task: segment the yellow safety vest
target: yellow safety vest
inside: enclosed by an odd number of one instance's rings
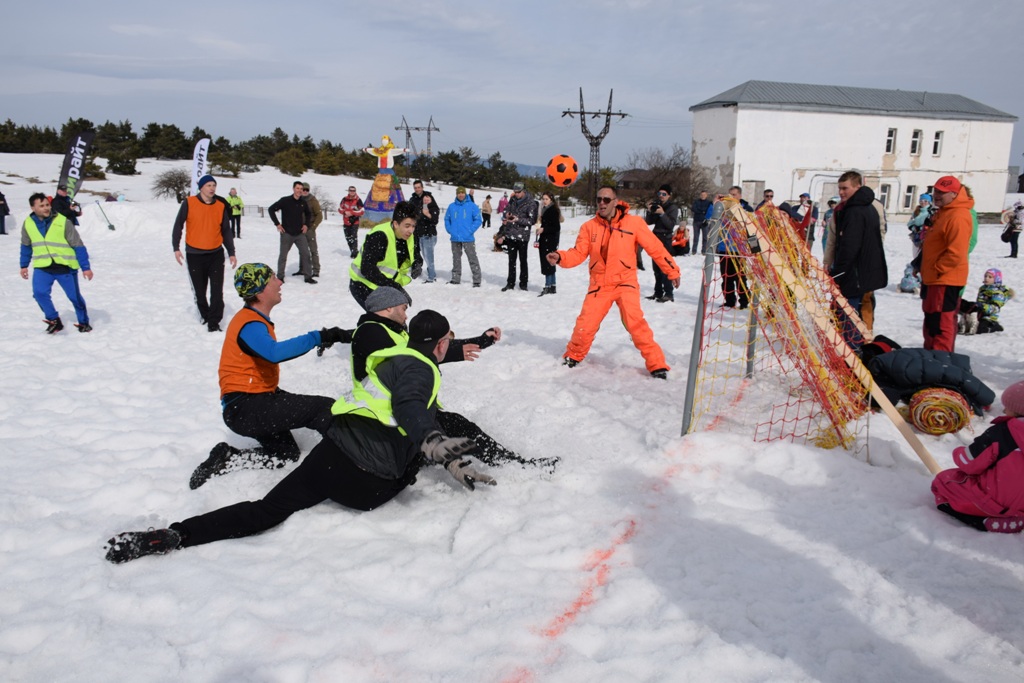
[[[41,232],[31,214],[25,219],[24,227],[31,241],[32,251],[32,265],[36,268],[43,268],[55,264],[67,266],[76,270],[80,267],[73,248],[68,243],[65,235],[66,217],[61,214],[55,214],[45,236]]]
[[[400,264],[398,263],[395,234],[390,221],[376,225],[370,232],[367,237],[376,232],[384,233],[388,241],[388,246],[383,260],[376,265],[381,273],[404,287],[412,281],[408,274],[414,257],[415,238],[411,236],[406,240],[409,256],[409,260]],[[372,290],[378,288],[377,284],[371,282],[363,276],[361,266],[364,250],[361,250],[350,266],[350,275],[353,280],[363,283]]]
[[[387,325],[377,321],[370,321],[362,324],[367,325],[374,324],[383,327],[394,343],[395,346],[407,346],[409,337],[407,331],[396,332]],[[354,386],[361,383],[355,379],[356,376],[354,364],[355,360],[353,355],[350,353],[350,376],[352,377]],[[364,378],[361,382],[366,382],[368,378]],[[353,334],[357,333],[359,328],[357,328]],[[367,358],[367,367],[369,362]]]
[[[397,428],[402,435],[407,434],[398,424],[393,415],[391,403],[391,392],[380,380],[376,372],[377,367],[385,360],[396,356],[405,355],[420,359],[432,369],[434,380],[431,395],[427,405],[428,409],[435,404],[440,387],[441,376],[437,365],[419,352],[404,345],[400,345],[376,351],[370,355],[367,361],[368,376],[362,384],[355,384],[353,390],[353,398],[350,402],[344,397],[339,398],[333,405],[331,411],[333,415],[353,414],[360,415],[374,419],[386,426]]]

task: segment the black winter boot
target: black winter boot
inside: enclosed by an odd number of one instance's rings
[[[180,533],[172,529],[150,529],[143,532],[124,532],[108,540],[106,558],[109,562],[120,564],[151,554],[164,554],[181,548],[182,538]]]

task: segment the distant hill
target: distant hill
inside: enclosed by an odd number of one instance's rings
[[[516,162],[512,162],[520,174],[524,176],[541,176],[545,173],[546,167],[538,165],[529,165]]]

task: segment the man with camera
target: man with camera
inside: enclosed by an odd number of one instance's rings
[[[672,235],[679,218],[679,208],[672,200],[672,187],[668,184],[663,184],[659,188],[654,200],[648,203],[645,222],[652,227],[652,231],[665,248],[670,254]],[[655,263],[653,268],[655,280],[654,294],[646,298],[662,303],[674,301],[674,290],[671,280]]]

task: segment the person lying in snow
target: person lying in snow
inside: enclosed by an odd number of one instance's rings
[[[991,426],[968,446],[957,447],[953,453],[955,468],[942,471],[933,479],[932,492],[939,510],[980,531],[1004,533],[1020,533],[1024,528],[1024,453],[1021,449],[1024,444],[1024,380],[1008,387],[1001,396],[1005,415],[996,418]]]
[[[146,555],[159,554],[225,539],[249,536],[275,527],[296,512],[329,500],[352,509],[368,511],[383,505],[413,483],[423,461],[442,465],[461,484],[472,490],[476,484],[495,485],[493,477],[477,471],[468,456],[479,449],[471,439],[451,437],[441,431],[436,421],[441,377],[437,364],[446,355],[452,337],[447,319],[435,311],[423,310],[410,321],[408,343],[376,351],[367,360],[368,375],[366,385],[357,385],[352,401],[338,399],[331,408],[332,418],[324,437],[311,453],[261,500],[239,503],[172,524],[167,528],[121,533],[108,540],[106,560],[120,564]]]

